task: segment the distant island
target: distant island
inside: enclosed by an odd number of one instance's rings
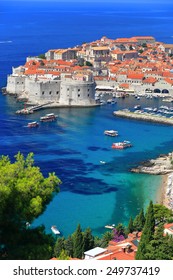
[[[151,36],[139,36],[128,38],[124,38],[110,39],[104,36],[100,39],[89,43],[85,43],[66,49],[55,49],[49,50],[44,54],[34,57],[27,57],[24,65],[12,69],[12,74],[8,76],[6,89],[3,89],[6,93],[15,95],[20,100],[24,100],[27,105],[47,107],[79,106],[83,107],[100,105],[100,99],[96,98],[98,93],[111,93],[116,97],[128,94],[137,94],[162,96],[166,96],[172,100],[173,92],[173,44],[166,44],[162,42],[156,42],[155,38]]]

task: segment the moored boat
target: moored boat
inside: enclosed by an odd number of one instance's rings
[[[141,109],[141,106],[139,105],[135,105],[134,108],[136,110]]]
[[[132,143],[131,145],[130,141],[125,141],[121,142],[113,143],[112,146],[113,149],[123,149],[127,148],[132,147]]]
[[[53,121],[56,120],[57,117],[58,116],[53,113],[48,114],[44,115],[46,116],[40,117],[40,121],[45,122],[49,121]]]
[[[27,127],[31,128],[36,127],[40,126],[38,125],[40,124],[36,121],[28,123]]]
[[[57,226],[53,225],[51,228],[52,232],[57,235],[61,233],[60,232],[57,228]]]
[[[114,136],[118,136],[118,131],[112,130],[105,130],[104,133],[106,135],[114,137]]]

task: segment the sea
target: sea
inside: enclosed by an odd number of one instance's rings
[[[104,225],[122,223],[126,225],[130,218],[138,214],[141,208],[146,208],[151,199],[155,203],[159,202],[162,182],[162,176],[130,173],[130,169],[136,166],[142,161],[173,151],[173,127],[165,125],[117,118],[113,115],[113,111],[124,108],[133,108],[137,103],[144,107],[158,107],[162,105],[171,107],[171,103],[164,102],[160,99],[147,99],[143,97],[138,100],[134,97],[130,97],[123,99],[118,99],[116,104],[106,104],[102,106],[93,108],[65,108],[47,109],[43,111],[38,111],[31,115],[21,116],[15,114],[16,110],[23,108],[24,104],[17,102],[14,97],[0,94],[0,155],[9,155],[12,162],[18,150],[26,156],[30,151],[34,153],[35,164],[39,166],[45,177],[51,172],[55,172],[62,182],[60,186],[60,193],[55,196],[42,215],[33,222],[32,226],[45,225],[46,232],[50,233],[52,224],[57,226],[63,236],[67,236],[75,231],[79,223],[84,231],[89,226],[93,234],[100,236],[105,232]],[[141,36],[139,35],[154,36],[157,41],[173,44],[173,3],[146,2],[142,3],[128,1],[124,2],[88,2],[28,1],[2,0],[0,4],[0,87],[6,86],[7,77],[12,71],[12,67],[16,67],[24,64],[27,56],[34,56],[44,53],[50,49],[71,47],[99,39],[103,36],[114,39],[122,37]],[[37,129],[30,129],[26,127],[28,122],[38,120],[43,114],[52,112],[58,115],[57,122],[41,124]],[[111,149],[112,142],[128,140],[133,144],[132,148],[120,151]],[[104,135],[104,130],[108,129],[118,130],[119,134],[116,140]]]

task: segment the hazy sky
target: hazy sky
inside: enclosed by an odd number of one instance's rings
[[[48,2],[54,2],[52,1],[57,2],[112,2],[116,3],[117,2],[122,3],[120,2],[136,3],[140,4],[141,3],[159,3],[157,2],[162,3],[160,2],[165,3],[172,2],[172,0],[163,0],[165,1],[161,0],[2,0],[5,1],[13,1],[30,2],[34,1],[35,3],[36,1],[43,2],[47,1]]]

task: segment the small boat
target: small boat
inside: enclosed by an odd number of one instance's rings
[[[40,121],[45,122],[49,121],[53,121],[56,120],[57,116],[53,113],[48,114],[44,115],[46,116],[40,117]]]
[[[112,99],[108,99],[107,102],[109,104],[113,103],[112,102]]]
[[[105,135],[115,137],[113,136],[118,136],[118,131],[112,130],[105,130],[104,133]]]
[[[132,143],[131,145],[130,141],[125,141],[121,142],[113,143],[112,146],[113,149],[123,149],[127,148],[132,147]]]
[[[115,228],[115,224],[111,224],[113,225],[105,225],[105,228],[110,229],[114,229]]]
[[[105,164],[107,162],[103,161],[100,161],[101,164]]]
[[[135,111],[136,110],[141,109],[141,106],[139,105],[135,105],[137,106],[134,106]]]
[[[35,121],[33,122],[31,122],[27,124],[27,127],[31,128],[36,127],[40,126],[39,125],[39,123]]]
[[[52,232],[57,235],[61,233],[60,232],[54,224],[51,228]]]

